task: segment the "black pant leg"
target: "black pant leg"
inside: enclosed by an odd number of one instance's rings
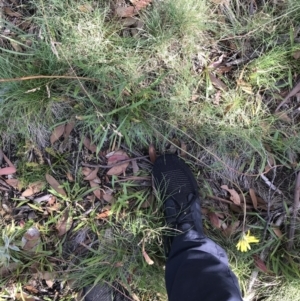
[[[178,235],[174,239],[169,257],[166,266],[166,285],[169,301],[242,301],[241,294],[236,276],[233,273],[229,268],[227,255],[223,249],[207,237],[201,236],[196,232],[192,230],[184,234]]]

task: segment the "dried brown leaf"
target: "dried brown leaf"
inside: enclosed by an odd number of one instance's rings
[[[152,265],[154,264],[154,262],[149,256],[145,250],[143,248],[142,253],[144,258],[147,263],[147,264]]]
[[[129,159],[129,157],[125,151],[123,150],[119,150],[111,152],[105,156],[108,158],[108,165],[112,165],[121,161]]]
[[[128,27],[131,26],[137,22],[137,19],[132,17],[128,17],[123,19],[122,18],[121,22],[124,27]],[[124,90],[126,94],[126,92],[128,91]]]
[[[139,168],[136,160],[134,160],[130,163],[132,164],[133,174],[137,174],[139,170]]]
[[[70,173],[72,172],[68,172],[67,171],[66,176],[69,182],[74,182],[74,178],[72,174]]]
[[[182,140],[181,142],[181,149],[180,156],[184,158],[186,157],[187,153],[187,147],[186,142],[185,144]]]
[[[56,228],[58,232],[58,236],[60,237],[62,236],[70,230],[72,226],[73,220],[74,219],[70,216],[69,215],[69,211],[67,210],[65,210],[61,218],[58,223],[57,222]]]
[[[286,112],[282,111],[277,111],[279,112],[275,112],[275,115],[282,121],[287,123],[291,123],[292,121],[292,119],[288,116]]]
[[[97,174],[99,170],[99,168],[95,168],[95,169],[91,171],[91,173],[87,175],[84,179],[85,180],[90,181],[94,180],[97,176]]]
[[[109,215],[110,217],[111,211],[109,210],[107,210],[103,212],[97,214],[95,218],[98,219],[106,219]]]
[[[39,292],[36,288],[30,285],[27,285],[23,287],[25,288],[25,289],[31,293],[36,294],[40,293]]]
[[[114,199],[112,194],[110,193],[105,192],[102,196],[102,197],[105,201],[109,203],[113,203],[113,201]]]
[[[97,149],[96,145],[91,143],[91,140],[89,138],[85,137],[84,138],[83,143],[85,147],[93,153],[95,153]]]
[[[239,205],[241,204],[240,198],[238,193],[233,189],[229,189],[227,185],[222,185],[221,188],[229,192],[231,196],[230,197],[230,198],[233,202],[234,204]]]
[[[3,7],[3,10],[5,14],[11,17],[21,18],[22,16],[22,14],[21,13],[12,11],[9,7]]]
[[[149,147],[149,156],[152,163],[153,163],[153,165],[156,160],[156,153],[155,148],[153,144],[150,144]]]
[[[88,176],[92,171],[92,169],[87,167],[83,167],[82,169],[82,173],[84,176]]]
[[[86,3],[87,4],[79,5],[78,8],[81,12],[88,13],[93,11],[93,8],[90,4]]]
[[[124,162],[123,164],[117,165],[108,170],[107,175],[120,175],[124,173],[125,173],[127,166],[128,168],[129,162]]]
[[[208,215],[209,219],[211,223],[215,228],[220,229],[221,226],[221,222],[216,213],[212,212],[209,212]]]
[[[59,183],[55,178],[48,174],[45,175],[47,176],[45,176],[48,183],[56,192],[64,196],[68,196],[67,195],[63,188],[61,188]]]
[[[28,197],[33,195],[39,192],[44,188],[45,184],[45,183],[41,181],[39,181],[29,184],[29,186],[22,194],[23,197]]]
[[[10,43],[13,48],[16,52],[23,52],[23,49],[20,44],[17,43],[13,41],[10,41]]]
[[[65,128],[64,135],[65,140],[67,140],[70,134],[74,128],[75,126],[75,121],[73,120],[71,121],[70,122],[66,124]]]
[[[18,179],[8,179],[6,180],[5,180],[7,184],[11,186],[15,189],[18,189],[19,187],[19,183]]]
[[[257,205],[258,203],[256,195],[254,189],[250,188],[249,191],[252,202],[253,203],[253,207],[257,210]]]
[[[30,251],[35,251],[37,247],[41,241],[40,237],[40,233],[38,229],[36,227],[32,227],[27,230],[27,232],[23,235],[22,240],[23,250]]]
[[[24,292],[20,292],[22,293],[17,293],[15,294],[15,298],[16,300],[25,301],[36,301],[34,297],[32,297]]]
[[[240,224],[240,221],[236,221],[234,222],[223,231],[223,234],[227,237],[229,237],[236,232]]]
[[[277,237],[280,238],[282,238],[283,234],[279,228],[277,227],[272,227],[272,229]]]
[[[16,168],[14,167],[7,167],[0,169],[0,176],[3,175],[10,175],[16,172]]]
[[[153,1],[151,0],[130,0],[132,4],[136,7],[137,10],[140,10],[146,8],[146,6],[147,6]]]
[[[15,168],[14,164],[10,161],[8,157],[3,153],[3,157],[5,161],[9,166],[10,167],[11,167]]]
[[[60,125],[55,128],[54,129],[50,137],[50,142],[51,144],[55,143],[64,133],[66,124],[62,124]]]
[[[292,56],[297,60],[300,59],[300,50],[298,50],[294,52]]]
[[[215,87],[222,90],[226,90],[227,88],[227,86],[219,79],[211,72],[209,72],[209,76],[210,80]]]
[[[258,255],[254,255],[253,257],[254,261],[255,264],[258,269],[265,273],[269,273],[269,271],[265,264],[262,260]]]
[[[97,189],[93,190],[94,195],[99,199],[101,199],[102,195],[102,193],[98,184],[93,181],[89,181],[90,185],[92,188],[96,188]]]
[[[119,6],[118,8],[117,6],[116,12],[115,10],[116,15],[122,18],[127,17],[132,17],[138,13],[138,11],[134,8],[136,7],[131,6],[125,7],[127,6]]]

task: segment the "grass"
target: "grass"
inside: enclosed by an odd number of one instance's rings
[[[181,141],[187,145],[188,155],[200,183],[204,183],[203,196],[206,204],[208,195],[225,195],[219,186],[225,184],[237,187],[244,193],[254,186],[264,200],[269,201],[274,198],[274,207],[279,208],[283,201],[290,207],[293,194],[294,173],[298,168],[297,160],[300,146],[297,104],[292,102],[282,109],[288,114],[285,120],[274,113],[285,92],[291,90],[299,74],[299,61],[292,56],[300,49],[297,32],[300,16],[300,4],[295,0],[280,4],[269,1],[253,10],[239,1],[230,4],[191,0],[165,1],[154,1],[150,7],[139,14],[142,24],[134,36],[112,12],[108,1],[78,1],[34,0],[22,7],[22,12],[31,23],[31,30],[24,31],[7,21],[6,25],[15,34],[6,38],[1,36],[3,54],[0,58],[0,78],[5,79],[41,75],[55,77],[0,83],[0,118],[5,121],[0,124],[0,139],[4,151],[9,153],[10,145],[16,146],[15,158],[19,160],[17,175],[25,185],[40,180],[53,169],[65,183],[65,173],[70,169],[76,176],[76,185],[64,184],[70,198],[61,202],[71,210],[75,222],[74,235],[86,227],[93,239],[101,241],[109,230],[114,238],[106,249],[99,243],[94,245],[91,254],[70,260],[63,252],[64,241],[49,238],[59,217],[51,217],[41,229],[44,234],[45,250],[56,248],[52,256],[71,264],[76,280],[84,273],[82,284],[94,283],[102,278],[109,282],[119,279],[123,284],[129,270],[134,280],[127,288],[146,300],[154,297],[153,292],[160,292],[162,301],[165,296],[163,281],[163,258],[160,237],[163,231],[160,214],[151,215],[152,208],[139,208],[150,192],[130,185],[115,184],[117,201],[112,208],[113,216],[106,224],[94,220],[95,216],[79,217],[85,212],[74,205],[81,203],[88,188],[74,166],[70,156],[79,158],[83,150],[82,139],[84,135],[90,137],[99,150],[125,145],[131,150],[145,151],[152,142],[160,153]],[[281,241],[275,240],[270,247],[269,268],[281,276],[273,281],[281,284],[282,290],[278,292],[278,285],[267,286],[266,275],[259,280],[256,290],[269,299],[297,287],[295,272],[298,266],[295,252],[285,252],[286,236]],[[255,267],[251,253],[242,256],[234,248],[239,235],[229,238],[219,237],[208,225],[208,233],[227,249],[233,270],[238,276],[242,289],[246,292],[250,273]],[[72,143],[71,149],[64,152],[49,146],[49,137],[54,126],[72,119],[76,120],[75,132],[79,135]],[[271,155],[277,165],[275,183],[284,193],[281,200],[271,194],[268,187],[257,175],[264,171]],[[248,215],[248,223],[257,226],[257,235],[262,237],[265,224],[258,218]],[[141,242],[145,238],[145,248],[156,263],[152,266],[146,265],[141,252]],[[36,259],[42,270],[54,269],[48,259],[42,254]],[[101,264],[108,256],[112,265],[122,262],[131,262],[132,266],[122,266],[111,269]],[[232,66],[226,71],[211,66],[224,54],[223,61]],[[210,74],[219,78],[226,86],[222,89],[215,83]],[[52,165],[41,161],[46,153]],[[291,263],[291,269],[283,270],[287,260]],[[25,267],[31,261],[24,255]],[[16,51],[16,42],[23,52]],[[26,222],[26,230],[32,222]],[[262,245],[268,245],[268,239]]]

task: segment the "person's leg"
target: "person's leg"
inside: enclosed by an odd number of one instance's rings
[[[228,266],[228,260],[225,251],[219,246],[207,237],[201,236],[195,231],[192,230],[184,234],[175,237],[172,245],[170,254],[167,261],[166,268],[166,285],[169,301],[242,301],[241,295],[237,279]]]
[[[199,197],[197,183],[191,171],[185,163],[175,155],[165,155],[158,158],[154,164],[153,175],[155,186],[158,192],[164,201],[164,212],[167,224],[178,233],[178,231],[183,233],[176,236],[167,236],[166,253],[168,258],[166,266],[166,285],[169,301],[241,301],[242,299],[240,291],[236,277],[229,268],[228,261],[225,251],[215,243],[204,235],[202,223]]]

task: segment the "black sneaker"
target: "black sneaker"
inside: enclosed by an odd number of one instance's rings
[[[154,184],[159,197],[164,201],[164,213],[167,225],[171,228],[176,230],[177,233],[186,232],[193,229],[203,236],[203,230],[199,194],[196,180],[192,172],[185,162],[177,156],[168,154],[159,157],[154,163],[153,172]],[[165,246],[166,255],[168,256],[169,251],[174,235],[174,234],[166,237]]]

